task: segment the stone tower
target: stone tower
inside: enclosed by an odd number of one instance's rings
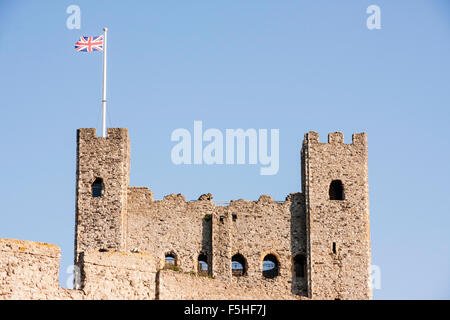
[[[345,143],[341,131],[329,134],[327,143],[320,143],[317,132],[305,133],[301,153],[302,189],[288,195],[284,201],[276,201],[267,195],[261,195],[257,201],[233,200],[227,203],[214,202],[210,194],[202,195],[198,200],[188,201],[180,194],[170,194],[159,200],[153,199],[153,192],[145,187],[129,186],[130,158],[130,145],[127,128],[109,128],[107,138],[97,137],[95,129],[78,129],[77,135],[75,264],[81,268],[83,290],[98,283],[96,270],[97,258],[106,259],[114,251],[137,257],[142,254],[152,258],[151,266],[146,259],[142,266],[155,273],[154,281],[158,288],[154,298],[195,297],[203,299],[200,290],[193,296],[189,279],[169,280],[167,271],[171,270],[200,274],[199,286],[207,275],[211,277],[211,286],[206,292],[223,297],[276,297],[316,299],[371,299],[370,270],[370,250],[367,140],[365,133],[353,134],[351,144]],[[131,263],[126,260],[117,264],[115,255],[111,265],[125,267]],[[271,262],[275,269],[269,274],[263,267]],[[167,289],[172,280],[177,284],[175,292]],[[222,286],[227,294],[220,293],[216,286]],[[172,270],[170,266],[168,258],[172,258]],[[184,277],[176,273],[173,277]]]
[[[77,134],[76,196],[75,262],[77,263],[80,253],[89,250],[99,249],[126,251],[126,232],[127,194],[129,183],[130,146],[127,128],[108,128],[106,138],[96,136],[96,129],[78,129]]]
[[[305,135],[302,151],[302,186],[305,197],[307,243],[308,275],[308,296],[315,299],[371,299],[370,276],[369,270],[370,264],[369,207],[368,188],[368,159],[366,137],[365,133],[352,135],[352,144],[345,144],[341,132],[332,133],[328,135],[328,143],[319,143],[319,135],[314,132],[310,132]]]
[[[351,144],[345,143],[341,132],[329,133],[327,143],[320,143],[316,131],[305,134],[301,151],[302,191],[291,192],[282,202],[264,194],[255,201],[238,200],[214,201],[211,194],[203,194],[196,200],[187,201],[182,194],[171,194],[155,200],[150,188],[129,186],[130,146],[127,128],[109,128],[107,138],[97,137],[95,129],[78,129],[77,134],[75,250],[74,290],[62,289],[58,282],[60,249],[54,245],[10,239],[0,239],[0,269],[7,272],[0,272],[0,299],[191,299],[195,300],[290,299],[294,300],[321,299],[371,299],[368,170],[367,140],[365,133],[353,134]]]

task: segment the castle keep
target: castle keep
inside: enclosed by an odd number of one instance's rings
[[[318,133],[312,132],[305,134],[301,151],[302,191],[289,194],[282,203],[264,194],[256,201],[238,200],[219,205],[215,203],[211,194],[201,195],[197,201],[187,201],[181,194],[172,194],[155,201],[152,191],[144,187],[129,186],[130,160],[130,144],[127,128],[109,128],[107,138],[97,137],[95,129],[78,129],[77,134],[76,200],[75,229],[75,264],[80,272],[73,290],[60,288],[58,281],[60,249],[53,245],[17,240],[0,239],[0,299],[371,299],[370,272],[369,200],[368,195],[367,143],[365,133],[353,134],[351,144],[345,143],[341,132],[328,134],[328,143],[320,143]]]

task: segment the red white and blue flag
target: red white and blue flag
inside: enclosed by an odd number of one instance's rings
[[[75,50],[82,52],[103,51],[103,46],[104,40],[103,42],[104,36],[102,35],[100,36],[92,37],[88,37],[82,36],[78,42],[76,42],[75,46]]]

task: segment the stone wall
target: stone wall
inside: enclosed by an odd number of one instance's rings
[[[153,201],[152,192],[145,188],[137,188],[131,187],[129,191],[128,202],[128,237],[127,242],[128,250],[135,250],[151,254],[159,259],[159,268],[163,268],[165,255],[171,252],[176,258],[176,263],[179,268],[185,271],[197,271],[197,264],[199,253],[204,253],[211,257],[211,221],[209,217],[214,213],[214,206],[210,200],[200,200],[187,203],[184,196],[175,194],[165,196],[163,200]]]
[[[82,253],[79,260],[79,264],[81,273],[81,287],[87,299],[154,299],[155,295],[155,276],[156,272],[155,259],[145,254],[139,253],[115,252],[105,252],[89,251]]]
[[[60,249],[56,245],[29,241],[6,239],[0,239],[0,300],[5,299],[94,299],[154,299],[156,288],[155,277],[156,273],[155,261],[152,257],[139,253],[111,252],[100,252],[90,251],[82,253],[78,263],[81,273],[80,290],[68,290],[60,287],[58,278],[60,257]]]
[[[292,294],[280,292],[275,288],[268,286],[265,288],[249,288],[248,286],[217,279],[212,279],[207,277],[186,273],[167,270],[162,270],[158,272],[159,291],[157,297],[161,300],[252,300],[262,300],[266,299],[273,300],[293,300],[308,299]]]
[[[246,284],[233,283],[205,276],[180,271],[162,270],[157,271],[155,259],[145,254],[140,253],[87,251],[81,254],[78,261],[81,273],[80,290],[72,290],[64,289],[59,286],[58,277],[60,250],[56,245],[19,240],[0,239],[0,300],[7,299],[52,299],[76,300],[93,299],[137,299],[141,300],[158,299],[170,300],[179,299],[292,299],[300,299],[299,296],[279,291],[277,287],[269,285],[262,287],[249,288]]]
[[[276,202],[270,196],[264,195],[260,197],[258,201],[246,201],[242,200],[232,201],[229,206],[223,207],[215,215],[213,221],[213,235],[214,239],[213,252],[213,269],[217,266],[226,266],[219,268],[220,272],[213,272],[216,277],[250,288],[259,288],[266,291],[268,287],[273,288],[282,293],[295,293],[301,295],[306,295],[306,278],[296,278],[293,268],[293,257],[297,254],[306,252],[305,216],[303,194],[295,193],[288,196],[284,202]],[[266,255],[271,255],[276,258],[279,265],[279,274],[274,278],[270,279],[263,276],[263,262]],[[245,259],[245,275],[237,277],[232,275],[231,268],[232,257],[237,254],[242,255]]]
[[[219,279],[236,283],[247,288],[276,288],[279,292],[306,295],[306,278],[297,278],[293,271],[293,257],[298,253],[306,254],[305,212],[303,195],[299,193],[289,195],[283,203],[275,202],[270,196],[261,196],[258,201],[232,201],[229,206],[217,207],[213,204],[211,195],[202,195],[198,201],[187,202],[182,195],[169,195],[158,201],[153,201],[153,193],[146,188],[130,187],[128,195],[127,240],[128,251],[134,250],[154,255],[159,258],[159,269],[163,268],[165,253],[175,254],[177,267],[186,272],[198,272],[198,258],[200,253],[207,254],[210,274]],[[276,256],[279,264],[279,275],[273,279],[264,278],[262,268],[264,257],[269,254]],[[241,253],[247,261],[246,275],[233,278],[231,270],[232,255]]]
[[[0,299],[67,299],[76,298],[77,294],[72,295],[71,290],[67,290],[60,288],[58,279],[59,271],[60,248],[51,244],[9,239],[0,239]],[[83,296],[79,293],[78,297]]]

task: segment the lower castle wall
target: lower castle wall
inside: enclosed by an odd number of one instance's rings
[[[147,255],[139,253],[111,252],[101,252],[91,251],[80,255],[81,287],[87,299],[154,299],[155,295],[155,262],[153,258]]]
[[[179,272],[168,270],[162,270],[158,272],[159,290],[157,297],[161,300],[263,300],[267,299],[274,300],[296,300],[305,299],[304,297],[300,297],[293,294],[285,293],[280,292],[272,287],[268,286],[253,287],[211,278],[188,273]]]
[[[243,283],[235,283],[198,275],[192,273],[168,270],[157,270],[158,260],[145,254],[124,252],[107,252],[89,251],[82,254],[79,259],[81,278],[81,290],[75,290],[60,288],[58,277],[60,254],[60,248],[54,245],[20,240],[0,239],[0,300],[42,300],[127,299],[145,300],[150,299],[172,300],[209,299],[223,300],[264,299],[302,299],[302,297],[279,291],[276,286],[267,285],[249,286]]]
[[[81,280],[82,290],[72,290],[61,288],[58,280],[60,256],[60,248],[51,244],[9,239],[0,239],[0,300],[5,299],[9,300],[16,299],[22,300],[65,299],[75,300],[86,299],[155,299],[155,260],[148,256],[136,253],[110,252],[85,252],[80,258]]]
[[[7,239],[0,239],[0,299],[64,299],[81,298],[81,293],[75,292],[71,293],[71,290],[62,289],[59,285],[58,275],[59,271],[60,249],[54,245],[44,243]]]

